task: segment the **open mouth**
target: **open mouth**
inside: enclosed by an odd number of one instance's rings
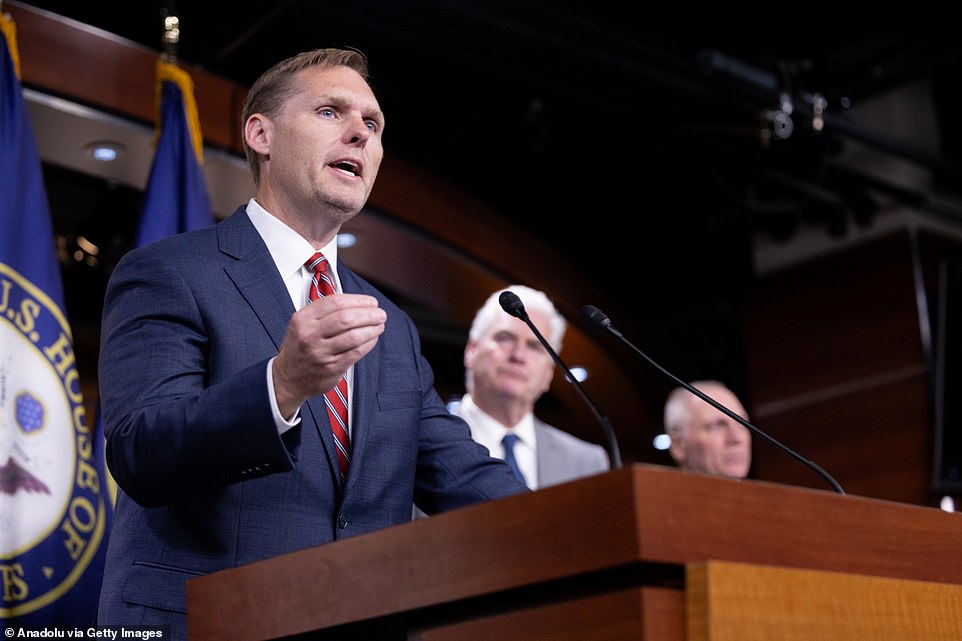
[[[347,160],[339,160],[328,165],[342,172],[358,178],[361,174],[361,173],[359,164],[353,161]]]

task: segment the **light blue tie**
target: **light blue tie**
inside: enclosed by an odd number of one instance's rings
[[[508,464],[519,481],[527,486],[525,479],[519,467],[514,454],[514,445],[520,440],[518,436],[512,433],[505,435],[502,441],[504,448],[504,461]]]

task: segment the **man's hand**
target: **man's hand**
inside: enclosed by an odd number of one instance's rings
[[[372,350],[385,326],[386,314],[372,296],[356,294],[333,294],[306,305],[293,315],[287,329],[286,334],[272,369],[274,387],[279,410],[283,416],[293,416],[307,398],[325,393],[333,388],[348,368]]]

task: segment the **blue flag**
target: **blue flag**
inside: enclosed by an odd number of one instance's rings
[[[69,325],[64,308],[63,286],[56,256],[52,221],[39,159],[20,84],[15,25],[11,19],[0,14],[0,577],[3,585],[0,613],[7,634],[18,629],[85,628],[95,622],[111,509],[104,463],[102,435],[88,425]]]
[[[202,166],[202,140],[192,81],[186,72],[162,58],[157,63],[156,71],[160,112],[156,150],[146,189],[144,205],[135,242],[137,247],[167,236],[214,224]]]

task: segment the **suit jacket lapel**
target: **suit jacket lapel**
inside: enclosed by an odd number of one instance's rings
[[[281,345],[290,317],[294,312],[294,307],[267,247],[241,207],[218,227],[218,241],[220,250],[236,260],[225,268],[227,274],[254,312],[278,349]]]
[[[352,453],[351,470],[356,465],[363,465],[367,442],[372,438],[373,416],[376,405],[376,383],[378,379],[378,366],[379,360],[377,354],[381,346],[380,340],[371,351],[354,365],[353,395],[351,401],[351,431]],[[372,294],[362,283],[343,263],[339,261],[338,274],[343,292]],[[352,476],[349,469],[348,477]]]
[[[290,318],[295,310],[286,288],[267,247],[246,214],[246,207],[241,207],[218,227],[219,250],[237,260],[226,267],[227,274],[252,309],[277,349],[282,344]],[[301,412],[302,429],[313,429],[317,431],[327,456],[333,478],[338,478],[337,457],[327,411],[322,396],[309,398]]]

